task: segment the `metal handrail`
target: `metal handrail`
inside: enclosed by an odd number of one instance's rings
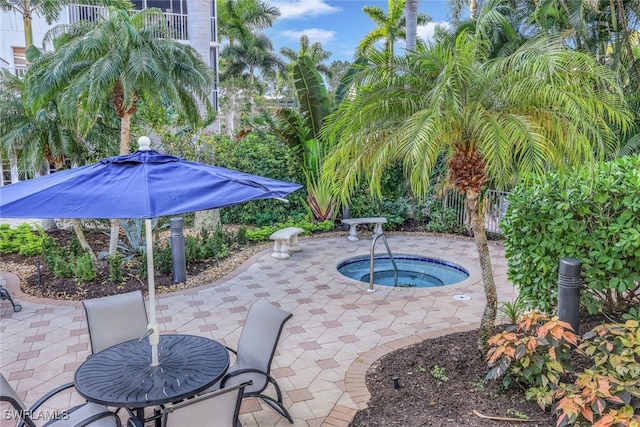
[[[394,268],[394,286],[398,286],[398,271],[396,263],[389,246],[386,238],[385,234],[378,234],[374,236],[371,247],[370,262],[370,285],[368,291],[370,292],[374,292],[373,286],[374,278],[374,261],[375,259],[374,255],[375,247],[378,237],[382,237],[389,256]]]

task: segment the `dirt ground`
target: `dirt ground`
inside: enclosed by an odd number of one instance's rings
[[[549,427],[556,425],[555,418],[549,411],[544,411],[534,402],[527,401],[523,390],[515,387],[505,390],[500,382],[483,380],[488,370],[485,359],[477,348],[477,330],[468,332],[452,334],[424,341],[415,345],[387,354],[372,365],[367,374],[366,383],[371,395],[368,408],[358,412],[350,427],[388,427],[392,426],[413,427],[424,426],[455,427],[510,426]],[[604,322],[604,318],[593,318],[581,321],[581,334],[598,324]],[[576,356],[572,363],[578,370],[587,361],[581,357]],[[399,388],[394,388],[394,376],[398,379]]]
[[[455,427],[506,426],[550,427],[555,425],[555,418],[548,412],[542,411],[536,404],[525,399],[523,390],[516,388],[504,390],[499,383],[484,381],[487,368],[484,358],[477,349],[477,331],[444,336],[393,352],[378,360],[369,370],[366,380],[371,396],[368,408],[358,413],[352,423],[352,427],[399,426],[406,427],[429,426]],[[79,300],[138,290],[147,292],[146,280],[138,278],[134,267],[123,269],[124,282],[116,284],[110,282],[106,260],[99,263],[98,278],[90,283],[78,284],[72,279],[55,279],[40,257],[27,258],[16,255],[0,256],[0,268],[22,276],[23,291],[36,296],[58,299]],[[232,270],[255,253],[264,249],[269,245],[261,244],[234,250],[230,257],[218,263],[199,264],[191,268],[188,273],[190,283],[209,283]],[[96,252],[107,249],[108,237],[105,233],[87,231],[87,238]],[[173,283],[173,276],[156,274],[155,280],[158,293],[179,289],[181,285]],[[72,232],[57,230],[52,235],[63,245],[73,237]],[[592,319],[581,322],[581,334],[605,319]],[[39,279],[35,265],[37,260],[41,262]],[[394,376],[399,388],[394,387]]]

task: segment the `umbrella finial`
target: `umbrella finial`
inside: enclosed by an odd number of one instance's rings
[[[138,139],[139,149],[141,151],[148,151],[152,148],[150,148],[151,144],[151,140],[146,136],[143,136]]]

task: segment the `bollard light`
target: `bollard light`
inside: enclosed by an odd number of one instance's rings
[[[573,327],[575,335],[579,335],[580,290],[581,280],[581,261],[574,258],[562,258],[559,265],[558,290],[558,315],[559,319],[568,323]]]
[[[173,279],[174,283],[186,283],[186,262],[185,247],[183,229],[183,219],[179,217],[170,218],[171,242],[172,261]]]

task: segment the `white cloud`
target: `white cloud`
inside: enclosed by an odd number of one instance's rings
[[[311,43],[320,42],[321,44],[325,44],[334,38],[336,32],[315,28],[308,29],[300,30],[296,31],[292,30],[288,30],[280,32],[280,35],[286,38],[291,40],[298,41],[302,35],[306,35],[309,39]]]
[[[269,2],[272,6],[276,7],[280,10],[281,14],[278,19],[302,19],[319,16],[320,15],[331,14],[340,12],[342,9],[338,7],[334,7],[327,4],[322,0],[293,0],[289,1],[283,0],[279,1],[278,0]]]
[[[429,23],[422,26],[418,26],[417,31],[417,35],[425,42],[429,42],[433,37],[436,27],[441,27],[447,30],[451,26],[448,22],[445,21],[441,22]]]

